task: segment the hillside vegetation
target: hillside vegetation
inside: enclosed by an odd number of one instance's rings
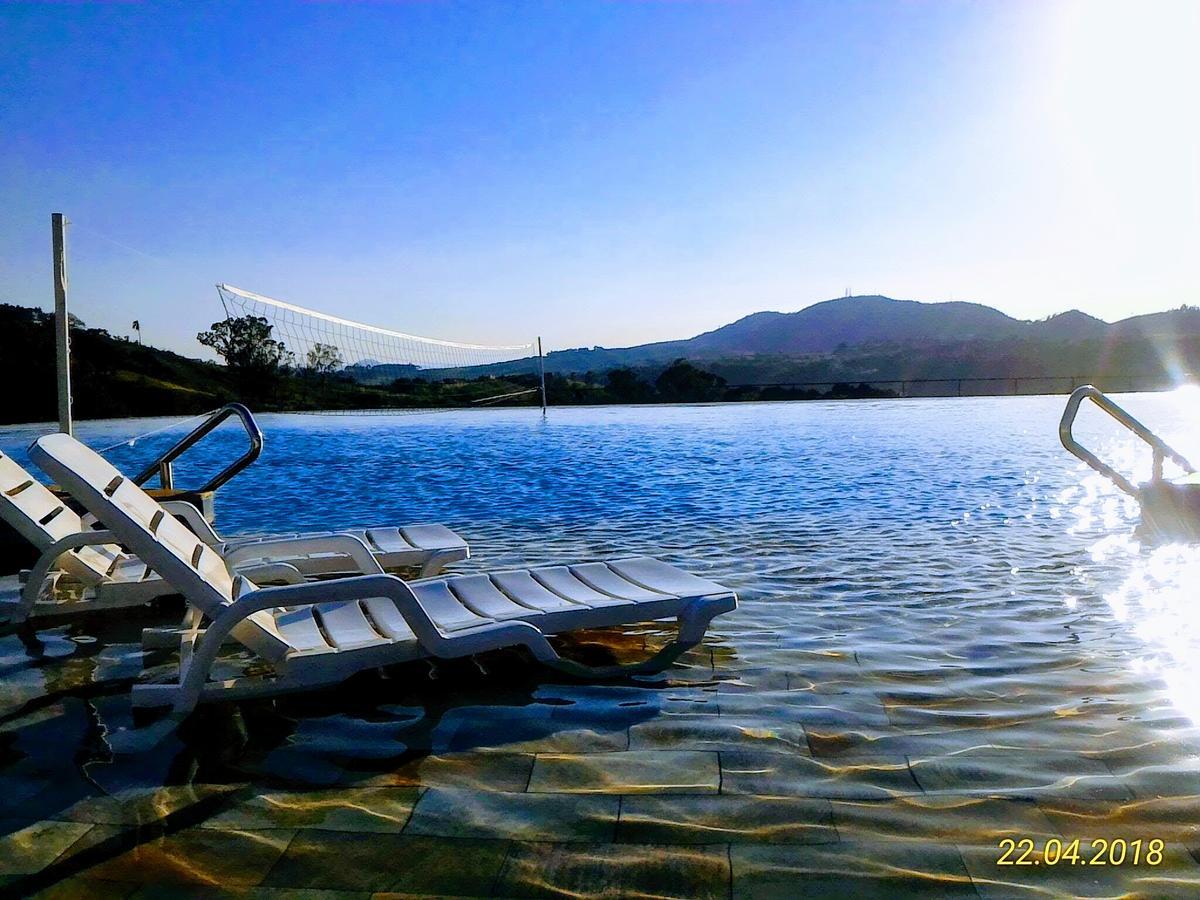
[[[323,408],[330,409],[467,406],[474,400],[534,387],[531,377],[509,378],[486,375],[433,382],[419,379],[398,379],[384,386],[363,384],[344,374],[319,375],[293,370],[251,371],[199,360],[133,342],[74,320],[71,328],[73,412],[78,419],[198,414],[233,400],[248,402],[255,411]],[[54,316],[37,309],[0,304],[0,383],[10,387],[0,405],[0,424],[49,421],[57,416],[54,328]]]
[[[953,383],[957,379],[1023,379],[996,392],[1068,390],[1072,379],[1088,379],[1110,389],[1167,387],[1183,373],[1200,372],[1200,308],[1185,307],[1110,324],[1075,310],[1038,321],[1022,321],[980,304],[901,301],[872,295],[827,301],[793,313],[762,312],[690,339],[615,349],[596,348],[553,352],[546,357],[546,388],[550,405],[875,397],[909,393],[985,393]],[[323,357],[301,361],[273,335],[268,320],[245,317],[216,324],[197,337],[230,362],[222,365],[139,344],[75,321],[72,328],[74,409],[78,418],[195,414],[237,399],[261,410],[469,407],[510,393],[503,406],[540,403],[530,359],[470,370],[423,371],[406,365],[342,364],[336,348],[322,346]],[[0,304],[0,379],[12,387],[0,408],[0,423],[52,420],[56,415],[53,316],[40,310]],[[924,389],[898,384],[926,380]]]

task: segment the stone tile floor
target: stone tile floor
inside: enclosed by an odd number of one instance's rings
[[[1152,726],[1107,746],[1081,738],[1108,725],[1102,715],[1067,719],[1064,746],[1079,737],[1079,750],[1039,750],[1020,727],[932,727],[878,697],[875,711],[860,689],[849,704],[801,679],[755,670],[724,671],[696,653],[668,685],[655,687],[544,685],[529,706],[456,707],[431,730],[428,750],[394,765],[343,772],[338,784],[308,789],[269,788],[257,781],[138,789],[78,800],[45,819],[0,821],[0,887],[11,893],[56,897],[245,896],[478,896],[829,897],[1196,896],[1200,894],[1200,767],[1187,768],[1184,746],[1156,745]],[[999,840],[1027,837],[1042,847],[1047,839],[1161,839],[1165,844],[1161,865],[997,867]],[[617,711],[651,701],[653,714],[622,726]],[[1135,765],[1139,748],[1157,747],[1157,765]],[[757,684],[755,711],[738,702]],[[835,659],[833,669],[847,672],[854,664]],[[23,808],[13,793],[6,807]]]

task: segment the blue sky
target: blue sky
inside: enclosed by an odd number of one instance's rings
[[[762,309],[792,310],[850,291],[926,300],[971,298],[1025,318],[1077,307],[1107,319],[1200,301],[1200,136],[1193,107],[1200,4],[1092,2],[580,2],[0,6],[0,301],[50,306],[49,213],[69,216],[72,307],[84,320],[122,334],[139,318],[147,341],[198,354],[193,334],[222,315],[213,284],[220,281],[363,321],[422,334],[489,343],[515,343],[541,333],[550,348],[686,337]]]

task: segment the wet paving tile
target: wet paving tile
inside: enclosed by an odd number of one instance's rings
[[[721,716],[742,717],[768,717],[783,721],[805,725],[816,724],[851,726],[868,725],[876,727],[886,727],[889,721],[882,705],[873,696],[865,694],[832,693],[826,694],[801,691],[776,691],[745,694],[719,694]]]
[[[600,752],[626,749],[628,744],[626,725],[622,722],[606,729],[581,717],[578,725],[553,715],[561,708],[545,702],[521,707],[461,707],[444,716],[433,733],[432,743],[434,752],[492,752],[509,753],[564,752]]]
[[[235,900],[301,900],[370,900],[372,893],[364,891],[360,892],[319,889],[258,887],[219,890],[179,886],[163,887],[145,886],[135,891],[131,900],[184,900],[208,898]]]
[[[733,671],[717,671],[715,679],[715,686],[718,694],[747,693],[788,690],[788,674],[773,669],[753,668]]]
[[[1063,798],[1042,798],[1037,802],[1040,809],[1065,838],[1123,838],[1127,840],[1159,838],[1169,843],[1180,843],[1191,847],[1200,846],[1200,795],[1167,798],[1137,799],[1121,803]]]
[[[417,758],[392,771],[362,780],[362,784],[368,786],[391,786],[400,785],[459,788],[486,791],[517,792],[526,790],[535,759],[534,754],[485,753],[448,753]]]
[[[508,852],[509,842],[384,834],[371,835],[369,839],[349,833],[305,830],[298,834],[266,878],[265,885],[275,887],[300,887],[360,891],[402,890],[409,893],[455,895],[488,895]]]
[[[1103,763],[1074,754],[1050,752],[973,751],[949,755],[920,758],[909,757],[913,773],[924,790],[960,793],[980,793],[1005,797],[1036,799],[1042,796],[1054,796],[1117,800],[1131,799],[1131,792]]]
[[[845,843],[825,845],[733,845],[730,849],[732,872],[732,897],[737,898],[771,898],[820,897],[837,898],[856,897],[905,898],[950,897],[978,898],[965,866],[955,846],[910,843]]]
[[[52,863],[88,832],[92,826],[86,823],[42,821],[36,823],[0,822],[3,835],[0,839],[0,875],[23,875],[36,873]]]
[[[735,720],[724,718],[701,717],[693,719],[682,718],[660,719],[632,726],[629,730],[629,750],[775,750],[808,754],[808,746],[804,726],[759,719]]]
[[[87,865],[114,858],[149,837],[136,827],[117,825],[96,824],[92,826],[83,836],[59,856],[47,870],[43,870],[42,875],[58,878],[85,869]]]
[[[818,758],[833,758],[846,755],[868,756],[876,755],[935,756],[969,749],[982,750],[991,749],[994,733],[987,729],[907,730],[892,726],[871,727],[860,724],[843,727],[815,723],[805,726],[806,736],[812,755]]]
[[[43,777],[18,775],[14,777],[0,776],[0,796],[5,798],[6,808],[10,811],[24,801],[35,796],[50,786],[51,782]]]
[[[1017,725],[994,728],[992,744],[998,749],[1036,750],[1050,747],[1058,751],[1077,752],[1087,757],[1106,761],[1146,764],[1150,762],[1177,761],[1197,755],[1198,747],[1193,729],[1155,727],[1140,721],[1134,722],[1111,716],[1079,716],[1051,721],[1043,719]]]
[[[407,823],[421,790],[414,787],[354,788],[301,792],[284,792],[261,794],[217,814],[203,824],[205,828],[231,829],[310,828],[362,832],[400,832]]]
[[[430,789],[420,798],[405,833],[412,835],[431,835],[448,837],[505,838],[535,841],[610,841],[616,829],[620,802],[618,797],[565,794],[512,793],[458,791],[447,789]]]
[[[542,685],[534,694],[537,700],[555,713],[585,709],[597,713],[610,709],[639,710],[657,715],[681,714],[686,715],[709,714],[716,715],[717,693],[712,687],[688,685],[652,685],[640,686],[598,683],[563,683]],[[703,709],[710,706],[711,712]]]
[[[664,751],[632,751],[582,755],[540,754],[535,763],[528,789],[533,792],[630,794],[635,793],[717,793],[720,783],[720,769],[716,752]]]
[[[876,801],[834,801],[832,805],[833,820],[843,840],[852,841],[900,840],[907,841],[968,843],[993,842],[1005,837],[1055,837],[1061,832],[1033,801],[996,799],[978,796],[938,795],[918,795]]]
[[[147,884],[176,884],[181,883],[233,887],[257,885],[281,856],[295,834],[295,830],[244,831],[191,828],[172,834],[148,839],[106,861],[95,864],[80,874],[87,878]]]
[[[111,795],[87,798],[76,803],[56,817],[65,820],[113,825],[140,825],[159,821],[216,795],[227,794],[238,789],[239,785],[206,785],[200,784],[124,790]]]
[[[557,897],[601,897],[724,898],[728,897],[729,865],[726,848],[722,846],[701,846],[687,847],[654,845],[521,843],[514,845],[496,886],[496,893],[502,896],[528,898]]]
[[[819,760],[795,754],[732,751],[721,753],[721,792],[732,794],[753,794],[766,796],[841,799],[882,799],[921,792],[911,773],[905,757],[847,757],[834,760]]]
[[[1044,844],[1039,843],[1029,858],[1031,865],[1017,866],[998,866],[997,861],[1003,851],[995,846],[963,846],[959,848],[980,896],[987,899],[1029,896],[1063,896],[1109,898],[1129,896],[1163,898],[1193,898],[1200,895],[1200,866],[1185,847],[1170,843],[1164,847],[1161,862],[1155,866],[1148,863],[1098,866],[1060,862],[1054,865],[1046,864],[1042,851]],[[1090,859],[1094,854],[1084,841],[1080,860]]]
[[[1200,758],[1190,757],[1166,763],[1115,761],[1103,760],[1105,764],[1137,798],[1156,798],[1200,795]]]
[[[143,887],[136,883],[111,882],[77,877],[64,879],[32,894],[33,900],[122,900],[135,896]],[[177,884],[174,889],[180,889]]]
[[[830,843],[839,840],[829,800],[775,798],[744,795],[689,795],[655,796],[627,796],[621,800],[621,816],[616,839],[621,842],[656,844],[781,843]]]

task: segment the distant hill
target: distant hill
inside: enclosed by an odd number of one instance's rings
[[[1078,341],[1104,338],[1112,332],[1113,326],[1097,318],[1077,310],[1072,310],[1060,313],[1043,320],[1022,324],[1026,326],[1030,335],[1044,340],[1059,341]]]
[[[161,414],[191,414],[213,408],[232,395],[230,380],[224,367],[133,342],[84,325],[73,318],[71,333],[72,347],[72,388],[74,412],[79,419]],[[0,407],[0,423],[46,421],[56,415],[56,361],[52,313],[0,303],[0,383],[8,387]]]
[[[547,356],[547,370],[559,372],[601,370],[617,365],[656,365],[681,357],[696,360],[710,360],[751,355],[799,357],[876,347],[1021,341],[1053,343],[1177,335],[1200,335],[1200,309],[1187,308],[1137,317],[1111,324],[1075,309],[1039,321],[1019,320],[986,305],[959,301],[926,303],[866,294],[819,302],[795,312],[758,312],[693,338],[617,349],[603,348],[556,351]]]
[[[1037,321],[1019,320],[984,305],[964,302],[924,303],[874,295],[827,300],[794,312],[759,312],[693,338],[614,349],[598,347],[551,352],[545,360],[550,404],[697,400],[810,399],[817,396],[866,397],[894,391],[898,381],[952,383],[958,379],[1051,379],[1040,390],[1068,390],[1073,378],[1094,378],[1102,385],[1166,385],[1181,371],[1200,374],[1200,308],[1190,307],[1138,316],[1110,324],[1075,309]],[[260,410],[470,406],[504,394],[513,405],[534,403],[537,384],[529,359],[471,369],[423,370],[407,365],[361,363],[323,376],[295,368],[283,368],[269,379],[240,377],[228,367],[145,346],[75,322],[72,328],[74,402],[78,418],[197,413],[237,398]],[[0,382],[11,387],[0,407],[0,423],[45,421],[55,414],[55,390],[53,317],[40,310],[0,304]]]
[[[829,352],[841,346],[850,347],[887,343],[1004,338],[1017,335],[1025,324],[999,311],[980,304],[961,302],[929,303],[897,300],[881,296],[857,296],[824,301],[793,313],[765,312],[754,314],[685,342],[689,349],[709,353],[804,353]]]
[[[1164,338],[1200,335],[1200,307],[1182,307],[1177,309],[1131,317],[1116,323],[1111,327],[1114,333],[1127,337]]]
[[[160,415],[190,415],[210,410],[234,399],[248,403],[253,410],[421,408],[470,405],[478,399],[535,387],[537,380],[526,372],[522,381],[489,378],[440,384],[410,377],[418,370],[410,366],[376,367],[390,371],[373,373],[381,383],[366,383],[353,379],[349,371],[323,378],[289,368],[269,378],[241,379],[225,365],[194,359],[109,334],[71,318],[73,412],[78,419]],[[49,421],[57,415],[57,392],[54,316],[39,309],[0,304],[0,381],[7,389],[0,405],[0,424]],[[521,394],[522,403],[534,400]]]

